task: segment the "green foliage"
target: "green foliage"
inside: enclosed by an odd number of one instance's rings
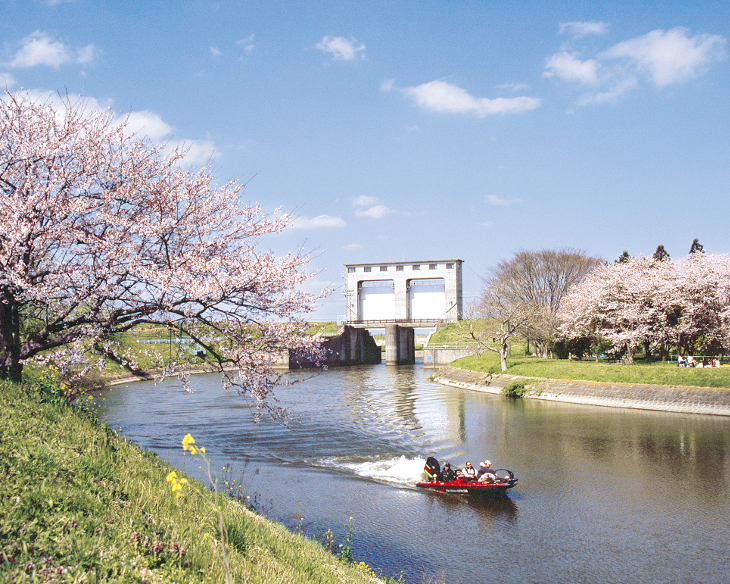
[[[508,397],[517,398],[522,398],[527,391],[526,382],[522,381],[513,381],[503,387],[501,391],[502,394]]]
[[[616,261],[615,259],[614,263],[618,264],[621,263],[621,264],[626,263],[631,259],[631,257],[625,249]]]
[[[552,343],[551,348],[553,355],[559,359],[568,359],[570,355],[580,358],[589,353],[591,348],[591,343],[590,339],[584,338],[579,339],[559,339]]]
[[[219,546],[217,505],[229,536],[229,561],[233,580],[265,583],[284,582],[369,582],[367,574],[359,566],[344,563],[312,541],[288,532],[284,526],[271,523],[229,498],[212,492],[198,481],[188,480],[202,496],[176,498],[165,478],[173,469],[155,456],[123,440],[115,432],[78,413],[75,407],[60,407],[40,397],[36,389],[0,381],[0,582],[175,582],[179,584],[222,581],[226,578]]]
[[[30,386],[37,393],[39,402],[56,406],[66,405],[71,394],[68,390],[66,385],[60,381],[55,371],[51,368],[44,368],[35,372],[28,376],[28,382]]]

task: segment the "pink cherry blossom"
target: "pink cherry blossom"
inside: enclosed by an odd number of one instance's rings
[[[305,271],[309,258],[299,254],[276,256],[260,248],[262,237],[283,231],[290,219],[278,211],[266,217],[259,207],[240,203],[243,186],[232,182],[217,187],[208,167],[192,173],[178,167],[185,151],[168,152],[130,134],[125,124],[115,125],[112,112],[85,109],[85,104],[66,101],[61,109],[23,92],[7,93],[0,105],[0,377],[19,379],[26,359],[54,359],[80,369],[82,352],[93,345],[117,359],[108,337],[144,323],[159,323],[196,340],[220,368],[235,367],[237,374],[226,373],[228,383],[250,397],[259,408],[275,412],[271,392],[278,379],[271,366],[271,356],[280,351],[298,351],[317,358],[319,339],[306,336],[304,318],[320,295],[302,292],[300,285],[312,276]]]

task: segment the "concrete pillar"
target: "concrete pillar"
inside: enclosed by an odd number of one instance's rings
[[[385,330],[386,356],[386,365],[394,365],[415,362],[415,336],[413,328],[405,327],[401,327],[395,324],[386,324]]]
[[[363,330],[348,326],[344,326],[344,333],[345,349],[343,359],[346,362],[352,362],[357,363],[362,362],[363,355],[362,357],[363,345],[362,340]]]
[[[386,324],[385,329],[385,344],[386,348],[385,355],[386,365],[394,365],[398,363],[398,339],[399,327],[395,324]]]
[[[413,328],[399,327],[399,356],[398,363],[415,363],[415,341],[414,343],[415,336]]]

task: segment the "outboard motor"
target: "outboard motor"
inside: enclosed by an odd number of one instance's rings
[[[437,459],[434,457],[427,457],[426,463],[424,467],[424,471],[430,481],[433,481],[440,472],[440,466]]]

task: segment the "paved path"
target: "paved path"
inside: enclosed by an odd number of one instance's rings
[[[501,393],[502,387],[515,380],[525,381],[528,389],[527,398],[580,404],[664,411],[730,416],[730,389],[683,386],[669,386],[644,384],[614,383],[568,380],[556,380],[505,375],[494,375],[460,369],[448,366],[440,369],[433,376],[434,380],[446,385],[497,394]]]

